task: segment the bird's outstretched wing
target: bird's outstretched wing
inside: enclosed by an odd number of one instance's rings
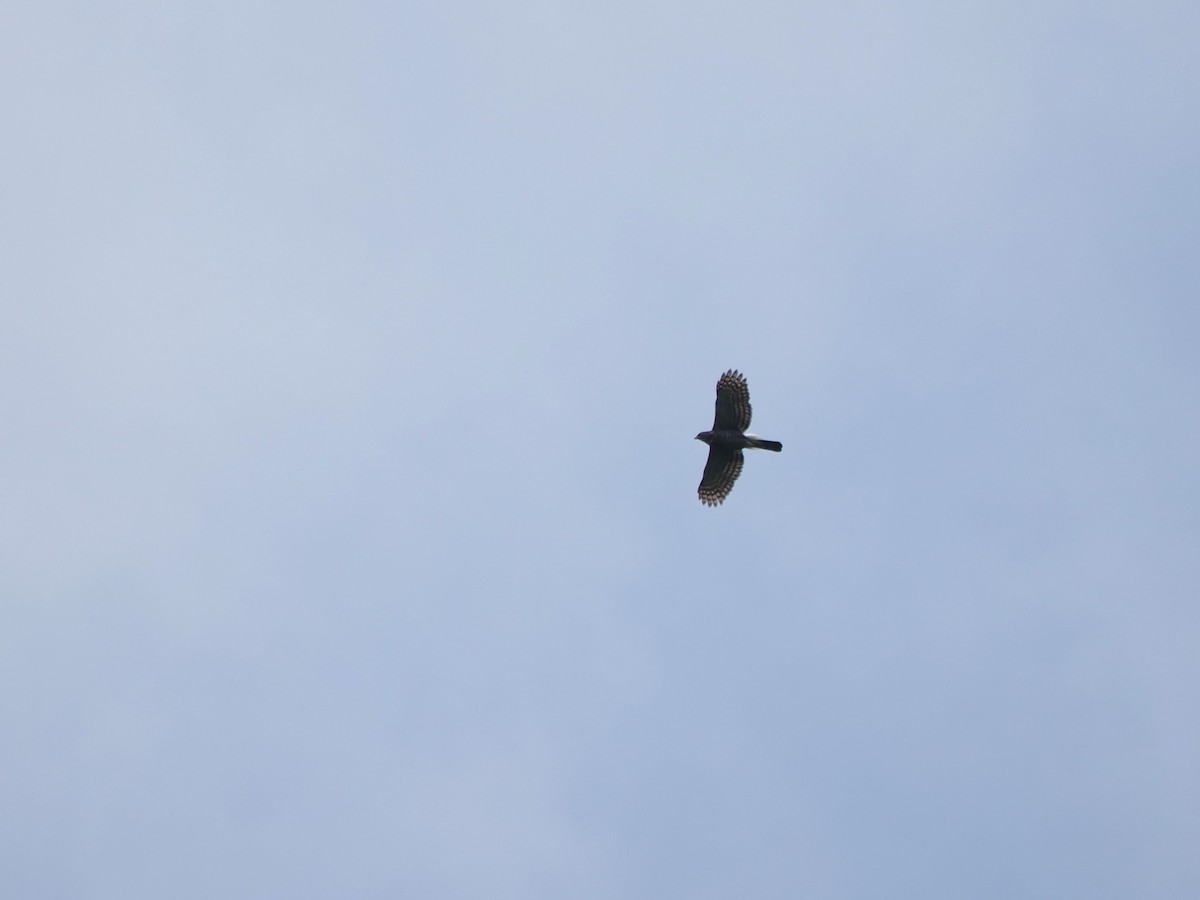
[[[744,459],[741,449],[710,445],[708,458],[698,490],[700,501],[708,506],[716,506],[721,504],[731,491],[743,468]]]
[[[750,426],[752,412],[747,381],[741,373],[735,370],[728,370],[720,378],[716,387],[716,398],[713,431],[732,430],[743,432]]]

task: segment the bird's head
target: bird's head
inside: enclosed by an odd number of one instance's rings
[[[695,439],[705,442],[706,444],[710,443],[712,435],[712,431],[706,431],[700,433],[696,435]]]

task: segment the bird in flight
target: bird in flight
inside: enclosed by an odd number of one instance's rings
[[[712,430],[700,433],[695,437],[709,445],[709,455],[698,490],[699,499],[703,504],[714,507],[723,503],[743,469],[743,449],[750,448],[764,449],[778,452],[782,450],[781,442],[762,439],[746,432],[751,420],[752,411],[747,381],[741,373],[731,369],[721,376],[716,387],[715,417]]]

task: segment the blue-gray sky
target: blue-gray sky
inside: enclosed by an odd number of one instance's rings
[[[10,3],[0,17],[0,96],[3,106],[0,302],[0,895],[22,898],[401,897],[1175,898],[1200,896],[1200,301],[1200,9],[1193,3],[834,3],[118,3]],[[783,454],[755,454],[725,507],[707,510],[695,499],[717,375],[730,366],[749,375],[758,433],[784,441]]]

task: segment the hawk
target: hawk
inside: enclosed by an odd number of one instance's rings
[[[741,373],[731,369],[721,376],[716,387],[715,417],[712,430],[700,433],[695,437],[709,445],[709,455],[698,490],[699,498],[703,504],[714,507],[723,503],[743,469],[743,449],[750,448],[764,449],[778,452],[782,450],[781,442],[762,439],[746,432],[751,420],[752,411],[747,381]]]

